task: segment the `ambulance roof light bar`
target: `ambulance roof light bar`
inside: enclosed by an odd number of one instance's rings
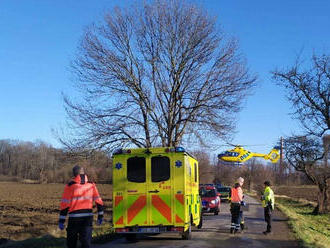
[[[175,147],[175,152],[185,152],[185,149],[182,147]]]
[[[174,148],[167,148],[166,147],[165,152],[185,152],[185,149],[182,147],[176,147]]]
[[[113,155],[124,154],[130,154],[131,152],[131,150],[129,149],[125,149],[119,148],[121,149],[116,149],[113,153]]]

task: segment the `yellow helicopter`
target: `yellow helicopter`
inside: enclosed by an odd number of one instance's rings
[[[260,157],[266,160],[270,160],[272,163],[276,163],[280,157],[279,148],[280,147],[275,147],[267,154],[256,153],[245,150],[242,146],[238,145],[234,148],[223,152],[218,155],[218,159],[223,161],[230,162],[241,163],[246,161],[254,157]]]

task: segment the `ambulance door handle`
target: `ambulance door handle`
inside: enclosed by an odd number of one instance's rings
[[[150,193],[158,193],[160,191],[157,190],[153,190],[155,191],[147,191]]]

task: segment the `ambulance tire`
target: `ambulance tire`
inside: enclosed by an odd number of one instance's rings
[[[182,239],[185,240],[190,240],[192,236],[191,233],[191,224],[189,224],[189,226],[187,230],[182,233]]]
[[[125,235],[126,241],[131,242],[135,242],[136,240],[136,234],[132,233],[128,234]]]
[[[219,211],[217,209],[214,213],[214,215],[218,215],[219,213]]]
[[[201,212],[200,217],[200,221],[198,226],[196,227],[199,229],[201,229],[203,224],[203,216]]]

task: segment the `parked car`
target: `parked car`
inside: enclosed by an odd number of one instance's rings
[[[220,196],[221,201],[228,201],[228,203],[231,199],[231,187],[227,186],[219,186],[218,185],[217,190],[221,195]]]
[[[211,184],[206,184],[208,185],[200,185],[200,194],[202,201],[202,212],[205,213],[214,213],[214,215],[218,215],[218,214],[220,211],[220,204],[221,202],[220,197],[220,193],[218,193],[216,188],[215,186]]]

